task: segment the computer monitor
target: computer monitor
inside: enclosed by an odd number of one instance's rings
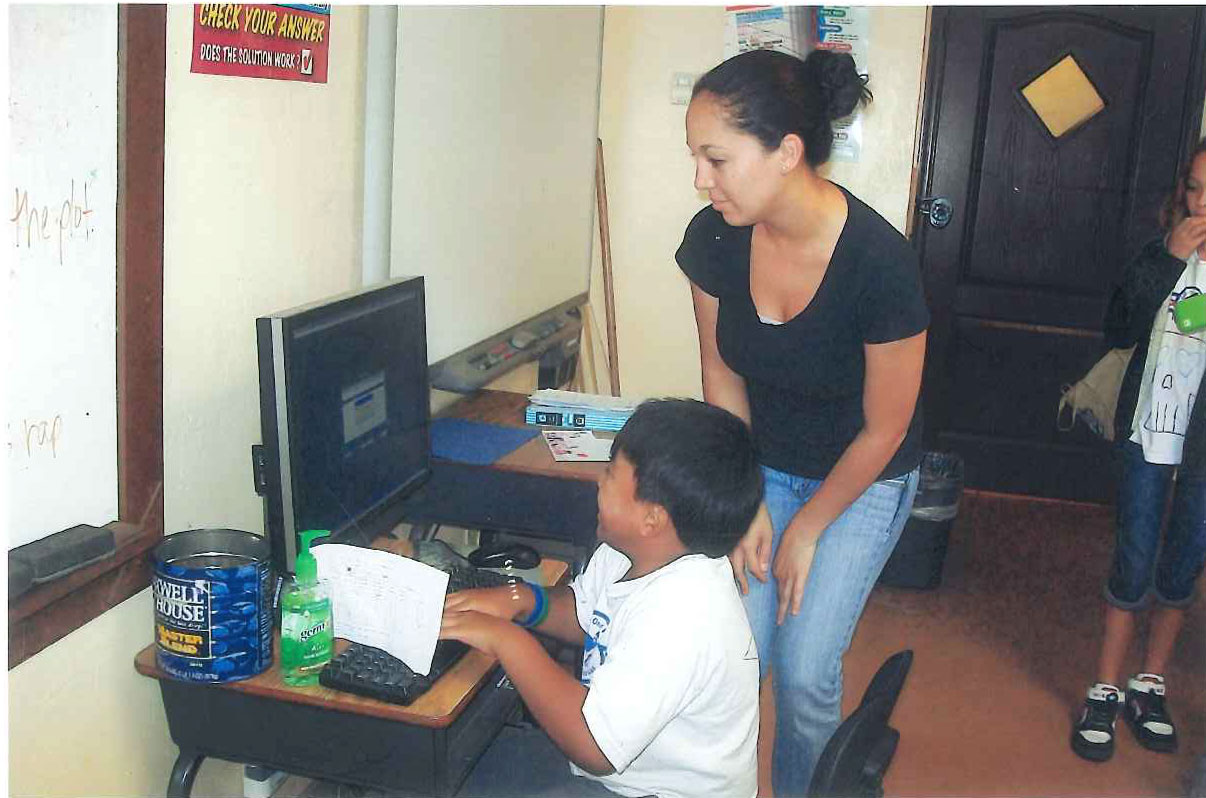
[[[253,448],[257,491],[265,499],[265,525],[277,574],[293,573],[299,532],[311,529],[331,529],[331,539],[366,543],[389,526],[402,500],[430,475],[429,406],[423,277],[403,277],[256,319],[262,444]]]

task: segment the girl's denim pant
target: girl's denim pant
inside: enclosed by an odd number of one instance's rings
[[[917,488],[918,470],[904,476],[874,483],[821,534],[798,615],[787,614],[782,626],[776,626],[778,599],[773,573],[766,584],[749,575],[750,590],[744,601],[758,647],[762,675],[773,669],[776,713],[776,729],[772,765],[773,788],[777,797],[792,798],[806,795],[814,767],[841,718],[842,661],[871,590],[896,543],[908,517]],[[777,553],[784,528],[821,485],[821,481],[800,477],[763,467],[765,499],[774,530],[773,552]]]
[[[1106,590],[1106,600],[1120,609],[1134,610],[1143,606],[1152,598],[1166,606],[1185,607],[1192,602],[1195,584],[1206,562],[1206,480],[1189,478],[1183,472],[1177,475],[1166,532],[1161,534],[1167,500],[1176,467],[1145,462],[1141,445],[1127,440],[1119,444],[1120,473],[1116,514],[1116,545]]]

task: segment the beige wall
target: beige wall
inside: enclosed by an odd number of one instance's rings
[[[164,401],[166,527],[169,532],[214,524],[261,531],[261,505],[250,489],[249,446],[259,438],[253,319],[261,314],[355,286],[359,279],[361,65],[365,14],[361,8],[334,8],[330,79],[326,87],[189,74],[190,5],[169,10],[165,184]],[[699,393],[697,352],[687,286],[672,259],[684,226],[704,201],[695,194],[683,136],[683,107],[669,103],[669,78],[674,71],[702,72],[720,60],[723,11],[718,7],[618,7],[607,9],[601,127],[606,149],[623,391],[632,396]],[[144,591],[10,672],[10,790],[15,796],[161,795],[174,755],[155,684],[133,673],[132,658],[151,638],[151,606]],[[908,193],[924,10],[883,8],[872,11],[872,83],[877,99],[865,122],[865,162],[834,167],[831,174],[902,227]],[[241,790],[240,767],[212,760],[202,767],[194,795],[235,795]],[[535,374],[527,367],[503,384],[522,390]],[[602,341],[604,315],[598,303],[593,339]],[[606,391],[606,368],[600,360],[598,385]],[[596,268],[592,293],[603,297]]]
[[[191,4],[169,8],[167,39],[164,270],[164,451],[166,531],[218,525],[262,532],[262,505],[251,489],[250,445],[259,439],[254,317],[357,286],[360,279],[360,194],[364,20],[363,8],[335,7],[331,23],[330,72],[326,86],[190,74]],[[133,672],[133,657],[152,640],[152,608],[146,590],[9,672],[10,794],[46,796],[162,796],[176,751],[169,738],[156,685]],[[242,793],[241,767],[212,759],[202,766],[193,795],[230,796]]]
[[[187,70],[191,34],[190,6],[173,6],[169,19],[165,176],[164,393],[165,521],[168,532],[218,524],[262,532],[262,504],[251,488],[250,445],[260,440],[254,318],[360,285],[364,9],[336,7],[331,26],[329,81],[326,85],[194,75]]]
[[[622,394],[635,398],[667,394],[701,396],[698,350],[688,286],[673,258],[688,220],[707,202],[692,188],[693,170],[685,145],[684,106],[669,102],[673,72],[702,73],[722,60],[723,7],[608,7],[606,11],[600,133],[604,145]],[[856,164],[832,164],[827,174],[867,202],[903,231],[908,202],[920,84],[926,12],[925,7],[878,7],[871,9],[869,73],[875,101],[865,115],[863,160]],[[591,297],[601,333],[604,319],[601,284],[597,276]],[[600,384],[606,393],[606,365],[599,359]]]
[[[148,589],[130,599],[8,672],[9,718],[8,738],[9,790],[10,796],[162,796],[176,752],[170,741],[157,685],[151,680],[137,676],[133,669],[134,654],[151,641],[152,609]]]

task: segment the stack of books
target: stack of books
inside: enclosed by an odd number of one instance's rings
[[[525,411],[526,424],[596,430],[617,431],[622,428],[635,409],[637,402],[618,397],[548,389],[541,389],[529,395],[529,403]]]

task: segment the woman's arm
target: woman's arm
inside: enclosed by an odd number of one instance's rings
[[[750,425],[750,413],[745,381],[724,362],[719,352],[716,337],[716,327],[719,308],[719,301],[693,284],[692,295],[699,340],[704,400],[709,403],[729,410]],[[763,502],[754,520],[746,534],[729,556],[735,579],[742,593],[748,595],[747,569],[762,582],[767,582],[773,533],[770,516]]]
[[[723,360],[718,349],[716,334],[719,300],[693,284],[691,290],[698,332],[704,399],[709,403],[726,409],[744,420],[748,425],[750,421],[749,403],[744,379],[730,368]]]
[[[815,547],[823,531],[873,483],[894,455],[907,434],[920,391],[927,335],[924,331],[909,338],[881,344],[865,344],[865,375],[863,395],[864,424],[810,500],[795,514],[785,531],[774,565],[779,591],[778,623],[782,622],[788,610],[798,613]]]

